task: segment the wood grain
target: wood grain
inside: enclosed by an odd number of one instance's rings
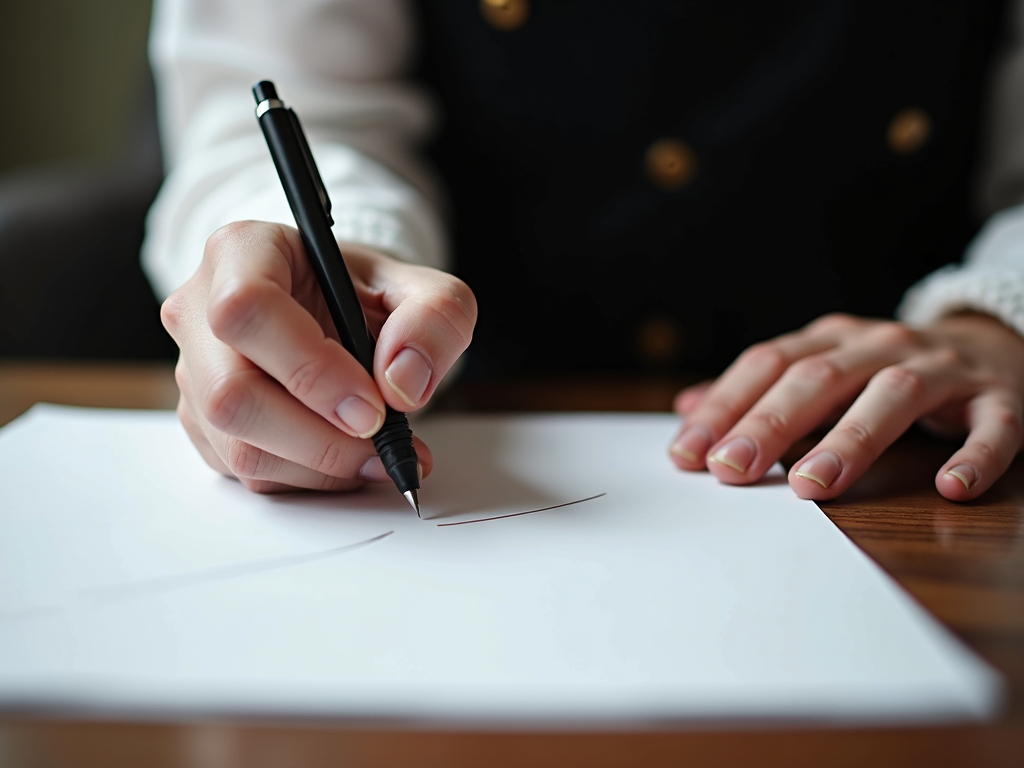
[[[105,365],[93,363],[48,363],[42,362],[22,363],[6,361],[0,363],[0,425],[5,424],[26,411],[36,402],[49,402],[83,406],[153,409],[174,409],[178,400],[178,392],[173,376],[173,367],[164,363],[150,363]]]

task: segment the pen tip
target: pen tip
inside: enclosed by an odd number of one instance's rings
[[[415,489],[404,492],[403,494],[413,508],[416,512],[418,517],[421,517],[418,495]]]

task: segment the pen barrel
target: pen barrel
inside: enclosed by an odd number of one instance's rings
[[[375,342],[369,331],[359,299],[330,226],[330,220],[316,185],[298,132],[297,121],[290,109],[268,109],[258,120],[269,147],[272,158],[303,241],[307,256],[318,280],[341,343],[372,376]]]
[[[412,440],[412,434],[406,414],[387,406],[384,424],[371,440],[388,474],[402,493],[419,488],[419,479],[418,458]]]
[[[364,313],[339,247],[331,230],[330,201],[297,116],[277,99],[276,88],[268,81],[262,81],[254,87],[258,119],[301,236],[305,250],[342,344],[372,377],[375,341],[368,329]],[[419,489],[419,465],[407,416],[387,405],[383,426],[372,438],[374,446],[388,474],[403,494]],[[419,512],[415,496],[409,498]]]

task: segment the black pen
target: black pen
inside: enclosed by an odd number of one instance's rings
[[[256,115],[265,137],[307,253],[342,344],[372,376],[375,341],[368,329],[363,311],[339,247],[332,233],[331,203],[295,112],[281,102],[272,81],[261,81],[252,88],[257,104]],[[418,460],[406,414],[387,406],[383,427],[371,438],[388,474],[419,516],[420,512],[417,492],[419,488]]]

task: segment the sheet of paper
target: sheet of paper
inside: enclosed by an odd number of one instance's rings
[[[171,413],[105,411],[40,406],[0,431],[0,706],[105,715],[202,714],[350,717],[421,722],[545,726],[660,723],[691,719],[914,721],[985,717],[998,703],[1000,679],[938,625],[810,503],[794,498],[779,469],[756,487],[724,487],[708,474],[679,473],[664,455],[676,424],[670,415],[430,416],[413,425],[433,450],[437,468],[422,487],[424,520],[418,520],[392,486],[377,486],[349,495],[256,495],[205,467]],[[459,525],[453,523],[549,507],[543,512]]]

